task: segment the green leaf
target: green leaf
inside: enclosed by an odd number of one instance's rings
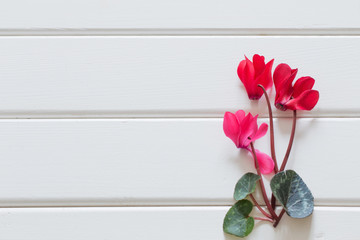
[[[250,234],[254,226],[254,220],[252,217],[248,217],[252,210],[253,206],[253,204],[249,201],[244,199],[237,202],[230,209],[227,213],[224,219],[223,228],[224,232],[233,235],[240,237],[244,237]]]
[[[251,172],[247,173],[237,182],[234,193],[234,199],[237,200],[241,200],[247,197],[247,196],[255,191],[256,183],[260,178],[261,177]]]
[[[281,172],[277,173],[272,179],[270,184],[273,193],[276,198],[283,206],[289,216],[295,218],[304,218],[312,214],[314,206],[314,198],[311,192],[299,175],[295,171],[291,170]]]

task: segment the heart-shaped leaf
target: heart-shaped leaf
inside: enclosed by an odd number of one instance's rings
[[[297,218],[304,218],[308,216],[313,212],[314,204],[314,198],[311,192],[299,175],[295,171],[291,170],[281,172],[277,173],[272,179],[270,184],[273,193],[276,198],[283,206],[285,210],[290,217]]]
[[[244,199],[237,202],[233,205],[227,213],[224,220],[223,227],[224,232],[240,237],[244,237],[250,234],[254,226],[254,220],[252,217],[248,217],[252,210],[253,206],[253,204],[249,201]]]
[[[247,196],[255,191],[256,183],[260,178],[261,177],[257,175],[249,172],[244,175],[240,179],[237,183],[235,188],[234,195],[234,199],[237,200],[241,200],[247,197]]]

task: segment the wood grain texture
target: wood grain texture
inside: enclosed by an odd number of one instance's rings
[[[233,203],[232,195],[236,181],[245,173],[253,170],[253,161],[247,153],[238,150],[222,131],[222,117],[225,111],[234,111],[241,108],[267,117],[267,109],[262,98],[260,103],[250,102],[236,74],[237,65],[244,55],[258,53],[275,58],[275,64],[285,62],[299,69],[299,76],[311,75],[316,79],[315,88],[320,91],[320,100],[313,112],[300,112],[295,143],[288,166],[300,174],[315,196],[315,211],[311,217],[298,221],[285,216],[275,231],[268,223],[257,223],[249,239],[333,240],[343,239],[348,240],[359,239],[360,193],[357,189],[360,184],[357,134],[360,130],[360,101],[355,100],[359,93],[360,59],[360,0],[331,1],[319,0],[288,1],[190,0],[175,1],[157,0],[51,0],[14,0],[2,2],[0,11],[0,240],[91,240],[106,239],[237,240],[222,232],[222,222],[226,212]],[[282,160],[289,136],[291,113],[275,111],[277,157]],[[268,153],[270,149],[267,137],[256,142],[256,147]],[[254,197],[261,198],[257,191]]]
[[[73,239],[81,240],[116,239],[129,239],[133,240],[152,239],[163,240],[167,239],[178,240],[196,240],[200,239],[215,240],[234,240],[239,239],[222,233],[222,222],[228,207],[165,207],[131,208],[126,207],[122,208],[20,208],[0,209],[0,240],[46,240],[50,239],[54,240]],[[265,237],[269,240],[283,239],[302,240],[306,239],[319,240],[335,240],[342,239],[347,240],[358,239],[358,220],[360,216],[360,209],[352,207],[348,208],[340,207],[329,208],[325,207],[316,207],[312,216],[305,219],[292,219],[285,216],[277,228],[273,229],[271,224],[257,222],[253,231],[247,239],[259,240]]]
[[[264,103],[250,102],[245,91],[236,74],[237,66],[244,54],[261,53],[269,59],[275,57],[276,63],[287,62],[293,67],[299,67],[299,76],[312,75],[316,80],[315,89],[320,90],[320,100],[313,112],[302,112],[302,116],[320,117],[327,116],[337,117],[352,116],[360,116],[360,101],[353,100],[359,91],[360,59],[358,55],[360,48],[360,37],[2,37],[0,41],[0,117],[41,117],[200,117],[221,117],[226,110],[234,111],[240,108],[264,115],[268,112]],[[276,115],[284,116],[283,112],[275,111]]]
[[[12,0],[3,5],[0,11],[0,29],[6,30],[11,29],[55,29],[59,30],[66,29],[188,29],[214,29],[225,28],[229,29],[288,28],[308,28],[312,29],[321,28],[360,28],[360,19],[358,13],[360,9],[360,4],[357,0],[329,1],[322,0],[318,1],[304,0],[300,2],[293,2],[284,0],[264,1],[243,1],[229,0],[225,1],[187,0],[179,1],[153,0],[149,1],[135,0],[120,1],[112,0],[103,1],[99,0],[79,0],[69,1],[56,0],[52,1],[40,0],[34,0],[30,2],[25,0]]]
[[[229,205],[233,203],[232,196],[236,182],[245,172],[254,171],[253,162],[245,151],[239,151],[223,133],[221,119],[154,119],[150,120],[0,120],[0,152],[3,159],[0,163],[0,206],[64,206],[171,205]],[[304,118],[299,121],[293,150],[287,167],[297,170],[313,193],[316,205],[341,205],[360,206],[360,192],[355,190],[360,183],[360,178],[358,173],[359,163],[355,158],[358,148],[355,133],[360,131],[360,119],[310,119]],[[282,159],[286,148],[291,123],[291,119],[281,119],[275,122],[278,153],[278,158]],[[256,142],[255,147],[269,154],[268,136]]]

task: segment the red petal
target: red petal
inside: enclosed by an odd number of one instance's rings
[[[239,124],[241,123],[245,116],[245,112],[242,110],[238,110],[235,114],[235,115],[237,119]]]
[[[242,60],[239,64],[237,71],[237,73],[241,81],[245,80],[244,71],[246,64],[246,60]]]
[[[293,87],[294,92],[293,93],[293,97],[296,98],[302,93],[307,90],[308,90],[312,89],[313,85],[314,85],[315,81],[312,77],[306,76],[308,77],[302,77],[297,80]]]
[[[256,53],[253,57],[253,64],[255,72],[254,78],[256,79],[258,76],[262,74],[265,68],[265,59],[264,57],[257,54]]]
[[[259,84],[261,84],[267,90],[271,88],[273,83],[272,78],[271,72],[274,60],[273,58],[272,60],[267,63],[263,72],[256,80],[256,85]],[[259,91],[263,92],[261,91],[263,90],[259,88],[259,87],[257,87]]]
[[[241,61],[238,67],[237,72],[239,77],[241,81],[244,85],[247,92],[249,96],[249,98],[253,98],[254,92],[254,80],[255,72],[253,64],[250,60],[246,58],[246,59]]]
[[[262,123],[259,128],[255,135],[252,139],[252,141],[254,141],[264,136],[266,133],[268,129],[268,125],[266,123]]]
[[[310,110],[314,108],[317,103],[319,99],[319,92],[315,90],[306,90],[299,96],[296,98],[292,99],[285,104],[288,109],[295,110]]]
[[[249,113],[243,120],[240,125],[240,131],[238,143],[240,144],[238,146],[243,148],[247,147],[250,143],[251,139],[250,141],[249,137],[256,133],[257,129],[257,124],[256,120],[257,116],[255,118]]]
[[[260,172],[263,174],[269,174],[273,171],[274,167],[274,162],[272,158],[266,154],[261,152],[258,150],[256,150],[256,155],[258,160]]]
[[[296,76],[298,71],[298,69],[292,69],[291,72],[291,74],[289,78],[290,78],[291,82],[292,83]]]
[[[276,104],[280,103],[284,105],[287,101],[289,101],[293,93],[293,90],[292,83],[296,75],[298,70],[296,69],[292,69],[291,72],[290,76],[281,83],[277,90],[275,100],[275,104]]]
[[[240,126],[236,117],[235,114],[234,114],[230,112],[226,112],[224,116],[223,127],[224,132],[226,136],[230,138],[235,144],[238,148],[238,138],[240,127]]]
[[[274,83],[276,90],[277,92],[280,86],[281,86],[283,82],[289,78],[291,74],[291,70],[292,70],[289,65],[282,63],[283,64],[279,64],[274,71],[273,77]]]

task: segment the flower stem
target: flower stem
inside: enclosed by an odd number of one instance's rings
[[[276,228],[280,221],[285,212],[285,208],[284,210],[283,208],[279,215],[278,219],[274,222],[273,227]]]
[[[292,146],[295,134],[296,124],[296,110],[294,110],[293,113],[293,122],[291,134],[288,146],[286,153],[284,157],[284,159],[281,166],[280,171],[282,171],[284,170],[288,160]]]
[[[278,166],[276,158],[275,149],[274,131],[273,120],[272,110],[269,98],[267,93],[264,87],[260,84],[258,84],[258,88],[259,87],[263,90],[266,100],[268,107],[269,116],[270,124],[270,136],[271,148],[271,152],[272,158],[274,162],[274,169],[275,175],[278,171]]]
[[[272,110],[269,98],[267,93],[264,87],[260,84],[257,86],[259,87],[263,90],[266,100],[268,107],[269,116],[270,124],[270,136],[271,148],[271,152],[272,158],[274,162],[274,169],[275,175],[278,171],[278,166],[276,158],[275,149],[274,129],[273,123],[273,119]],[[276,200],[273,194],[272,193],[271,200],[271,206],[275,211],[276,205]]]
[[[262,214],[268,218],[272,219],[272,216],[266,212],[265,211],[258,203],[254,197],[253,194],[250,194],[250,197],[254,204],[259,210]]]
[[[269,221],[269,222],[274,223],[274,220],[266,218],[256,217],[252,217],[256,220]]]
[[[275,210],[276,206],[276,200],[274,195],[272,193],[271,200],[271,205],[274,210]]]
[[[264,185],[263,179],[260,170],[256,153],[254,146],[252,141],[250,144],[253,155],[255,162],[256,169],[258,174],[260,177],[260,185],[262,193],[263,198],[267,207],[269,211],[272,216],[273,219],[277,220],[278,218],[278,217],[271,206],[268,198],[267,197],[266,191]]]

